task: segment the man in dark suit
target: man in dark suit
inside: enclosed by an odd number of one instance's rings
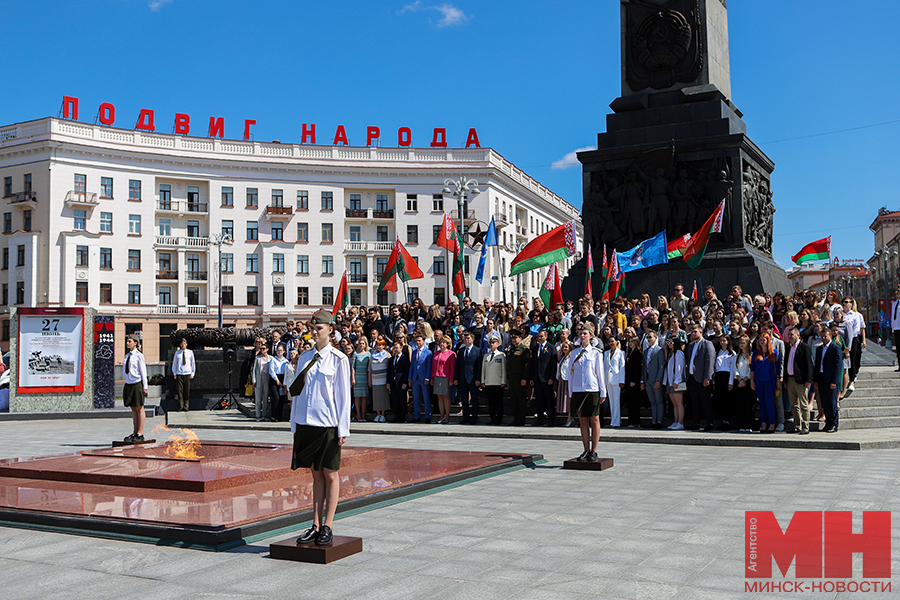
[[[478,393],[481,381],[481,368],[482,358],[480,349],[474,346],[474,335],[469,331],[465,331],[462,336],[463,344],[457,351],[456,379],[453,383],[457,386],[457,394],[463,410],[463,417],[459,424],[477,424],[479,407]]]
[[[409,372],[409,384],[413,394],[414,422],[424,421],[430,424],[431,412],[430,384],[433,358],[432,352],[425,346],[424,334],[417,333],[413,336],[416,346],[414,350]]]
[[[391,405],[394,416],[393,423],[406,423],[408,396],[408,387],[410,364],[409,359],[403,351],[403,345],[397,341],[393,346],[393,354],[388,363],[388,381],[387,388],[391,395]]]
[[[706,421],[706,431],[712,431],[714,427],[714,412],[711,394],[712,388],[711,384],[714,375],[716,354],[714,345],[703,337],[702,327],[697,322],[691,326],[690,339],[686,352],[687,392],[691,401],[692,415],[692,430],[700,430],[701,405]]]
[[[830,433],[838,432],[839,418],[837,403],[838,387],[842,375],[841,370],[842,353],[840,348],[832,341],[833,335],[829,328],[821,324],[821,330],[820,335],[824,343],[817,349],[814,370],[815,389],[822,403],[826,418],[824,431]]]
[[[531,366],[531,384],[533,388],[537,412],[536,427],[545,425],[553,427],[556,415],[556,401],[553,386],[556,377],[557,363],[557,357],[555,347],[547,342],[547,334],[546,330],[540,330],[536,335],[536,343],[532,349]],[[545,412],[548,419],[545,423]]]
[[[792,407],[795,431],[801,434],[809,434],[810,411],[807,391],[812,384],[813,374],[812,354],[808,345],[802,341],[799,327],[792,327],[789,334],[789,344],[785,361],[785,379],[787,391]]]
[[[646,391],[650,402],[652,422],[650,427],[654,429],[661,429],[664,415],[664,388],[662,384],[665,374],[665,351],[657,344],[658,336],[657,331],[649,330],[646,334],[648,346],[644,353],[641,380],[641,388]]]

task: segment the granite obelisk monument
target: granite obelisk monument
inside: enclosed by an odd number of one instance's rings
[[[675,283],[681,283],[690,291],[694,280],[713,286],[722,298],[738,283],[746,293],[792,289],[784,272],[772,259],[773,205],[770,178],[775,164],[748,138],[740,110],[731,101],[731,90],[726,0],[621,0],[622,95],[610,104],[614,113],[607,116],[607,132],[598,134],[596,150],[578,153],[583,169],[583,219],[586,247],[593,248],[595,262],[601,258],[603,249],[625,251],[665,229],[668,240],[697,232],[724,198],[725,209],[722,233],[712,235],[706,256],[698,268],[692,271],[681,258],[666,264],[627,273],[627,293],[670,294]],[[564,285],[566,297],[576,297],[584,292],[583,260],[572,269]],[[594,290],[599,289],[599,268],[595,273]]]

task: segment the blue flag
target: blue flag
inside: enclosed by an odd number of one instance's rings
[[[632,249],[628,251],[616,254],[620,270],[623,273],[661,264],[668,264],[667,249],[667,243],[665,231],[664,231],[651,238],[642,242]]]
[[[481,284],[483,280],[484,270],[486,262],[487,252],[487,248],[490,246],[499,246],[498,237],[493,216],[492,216],[481,251],[476,277],[476,281]]]

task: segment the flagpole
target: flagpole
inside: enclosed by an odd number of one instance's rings
[[[499,243],[495,248],[495,255],[497,266],[498,276],[500,280],[501,284],[501,301],[506,302],[505,295],[505,280],[504,275],[502,272],[500,252]]]
[[[445,288],[446,292],[445,301],[445,305],[449,307],[451,295],[451,277],[450,275],[452,266],[449,260],[449,250],[445,245]]]

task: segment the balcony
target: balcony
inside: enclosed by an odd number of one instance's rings
[[[475,213],[473,209],[469,208],[462,211],[465,220],[475,220]],[[458,222],[460,217],[460,213],[459,209],[453,209],[449,211],[451,218],[454,222]]]
[[[509,220],[505,214],[501,213],[495,213],[494,217],[495,219],[495,227],[504,227],[511,224]]]
[[[348,279],[349,283],[366,283],[367,277],[366,273],[348,273]]]
[[[293,212],[293,208],[289,206],[266,206],[266,218],[270,220],[289,220],[292,216]]]
[[[208,214],[208,203],[189,202],[177,200],[159,200],[157,203],[157,211],[159,212],[183,215],[188,213],[195,214]]]
[[[354,252],[390,252],[393,248],[393,242],[383,241],[379,242],[363,241],[345,241],[345,251]]]
[[[178,280],[178,270],[158,270],[156,273],[156,279],[163,280]]]
[[[357,219],[366,220],[369,218],[368,215],[369,209],[355,208],[349,208],[345,209],[346,219]]]
[[[185,279],[188,281],[207,281],[208,271],[188,270],[185,273]]]
[[[158,235],[156,237],[155,247],[160,248],[186,248],[207,249],[209,245],[209,237],[164,236]]]
[[[178,314],[178,305],[157,305],[156,312],[159,314]]]
[[[394,219],[394,209],[387,209],[385,210],[372,210],[372,218],[377,219]]]
[[[209,311],[207,306],[192,305],[188,305],[186,308],[186,313],[189,315],[206,315]]]
[[[11,204],[17,204],[21,208],[29,209],[37,203],[36,193],[33,191],[26,191],[13,194],[7,197],[10,199]]]
[[[66,205],[76,207],[93,208],[99,204],[97,193],[89,193],[82,191],[72,190],[66,193],[65,201]]]

